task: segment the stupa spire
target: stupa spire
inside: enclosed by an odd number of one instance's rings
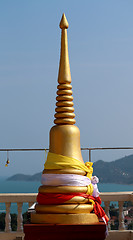
[[[57,86],[58,92],[57,90],[57,95],[58,95],[56,99],[57,100],[56,104],[57,108],[54,110],[56,111],[54,123],[58,125],[65,125],[63,124],[72,125],[76,122],[74,118],[75,117],[73,105],[72,88],[71,84],[70,86],[71,81],[71,77],[69,60],[68,49],[67,30],[67,29],[69,25],[66,18],[65,14],[63,12],[62,18],[59,25],[62,30],[61,37],[61,43],[60,60],[58,77],[58,81],[59,85]]]
[[[68,50],[68,46],[67,33],[67,29],[69,25],[68,24],[67,20],[65,16],[65,13],[64,15],[63,13],[62,18],[60,22],[60,25],[59,25],[62,30],[61,37],[61,44],[60,61],[59,70],[58,79],[58,83],[60,84],[67,83],[71,83],[71,77],[69,61]]]

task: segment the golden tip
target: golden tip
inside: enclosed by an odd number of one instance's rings
[[[69,26],[68,22],[64,13],[63,13],[60,23],[60,25],[59,25],[61,29],[64,29],[62,28],[67,29]]]

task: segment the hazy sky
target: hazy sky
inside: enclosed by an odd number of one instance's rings
[[[71,70],[75,112],[76,116],[76,124],[79,128],[81,133],[81,147],[100,147],[133,146],[133,0],[69,0],[67,1],[61,0],[25,0],[21,1],[15,0],[1,0],[0,3],[0,148],[48,148],[49,144],[49,131],[53,124],[55,110],[57,81],[60,50],[60,32],[59,23],[63,12],[65,12],[69,25],[68,34],[70,66]],[[36,152],[30,153],[9,153],[10,161],[9,167],[5,169],[6,153],[0,153],[0,175],[8,176],[19,172],[32,174],[43,170],[43,166],[45,158],[45,154]],[[99,151],[92,154],[92,160],[95,161],[99,159],[110,161],[133,153],[133,151]],[[84,154],[84,160],[87,161],[87,155]]]

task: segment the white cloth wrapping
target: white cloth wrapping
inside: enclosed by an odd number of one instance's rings
[[[99,179],[95,176],[94,175],[91,179],[91,181],[88,177],[80,175],[72,174],[42,174],[42,177],[41,181],[42,185],[49,186],[87,186],[91,184],[92,182],[93,188],[93,192],[92,196],[94,197],[98,197],[99,196],[99,192],[98,189],[97,184],[99,181]]]
[[[91,179],[91,183],[96,184],[100,181],[99,180],[97,176],[92,176]]]
[[[99,192],[97,184],[93,184],[92,182],[93,188],[93,192],[92,196],[94,197],[98,197],[100,192]]]
[[[41,181],[42,185],[57,186],[88,186],[91,182],[91,181],[88,177],[80,175],[72,174],[42,174],[42,178]]]
[[[91,182],[93,186],[93,192],[92,196],[94,197],[98,197],[100,192],[99,192],[97,184],[99,181],[99,180],[97,176],[92,176],[91,178]]]

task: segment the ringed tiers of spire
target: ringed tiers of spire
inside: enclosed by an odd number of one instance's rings
[[[65,16],[65,14],[63,14],[62,17],[60,24],[61,25],[59,25],[62,30],[61,37],[61,45],[60,60],[58,77],[58,81],[59,85],[57,87],[57,95],[56,100],[57,100],[56,104],[56,108],[55,111],[56,111],[54,123],[58,125],[62,125],[66,124],[67,125],[71,125],[75,124],[75,117],[73,105],[72,89],[71,82],[71,77],[69,61],[68,50],[67,30],[68,26],[69,26],[67,20]]]

